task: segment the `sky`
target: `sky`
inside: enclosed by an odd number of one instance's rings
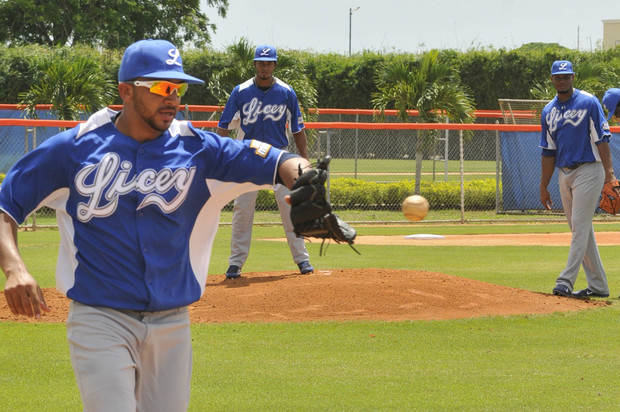
[[[212,47],[219,51],[245,37],[254,45],[268,43],[278,48],[349,54],[349,34],[352,54],[366,50],[384,53],[397,52],[416,53],[432,49],[454,49],[464,51],[474,48],[513,49],[530,42],[558,43],[565,47],[587,51],[595,49],[603,41],[603,19],[620,19],[620,2],[609,0],[584,1],[570,0],[557,1],[537,0],[285,0],[230,0],[226,18],[220,18],[213,8],[207,8],[202,0],[202,9],[217,27],[217,31],[212,37]],[[351,26],[349,26],[350,9],[358,8],[351,14]]]

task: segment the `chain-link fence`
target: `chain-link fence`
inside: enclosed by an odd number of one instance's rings
[[[352,222],[407,222],[400,211],[402,199],[416,192],[429,199],[432,208],[424,222],[453,222],[507,220],[508,214],[516,219],[563,218],[561,210],[546,213],[539,205],[538,182],[540,170],[539,132],[533,130],[534,126],[503,125],[498,123],[482,125],[419,124],[355,122],[327,122],[335,118],[325,117],[320,123],[310,122],[306,124],[311,159],[317,159],[329,154],[332,158],[327,186],[330,199],[340,217]],[[0,142],[0,172],[5,173],[16,159],[59,130],[51,127],[13,127],[0,127],[0,133],[4,133]],[[255,224],[279,223],[280,219],[273,194],[269,191],[261,191],[258,198]],[[27,226],[55,224],[53,212],[44,208],[26,222]],[[190,113],[194,125],[205,130],[214,130],[212,113]],[[232,203],[223,210],[221,222],[228,225],[232,219]],[[554,197],[554,177],[550,190]],[[330,115],[343,120],[343,115]],[[620,149],[614,157],[620,159]],[[558,197],[555,206],[562,205]],[[361,115],[352,115],[357,120]]]

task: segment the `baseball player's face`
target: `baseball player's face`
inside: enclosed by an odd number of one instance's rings
[[[573,87],[574,74],[558,74],[551,76],[551,81],[558,94],[566,94],[571,92]]]
[[[131,86],[133,90],[130,98],[130,102],[124,102],[131,104],[140,122],[157,132],[161,133],[167,130],[177,114],[180,99],[175,92],[167,96],[162,96],[151,92],[148,88],[139,86]],[[168,80],[174,83],[180,83],[176,80]]]
[[[266,81],[271,81],[276,65],[276,62],[272,61],[255,61],[254,66],[256,71],[256,75],[259,80]]]

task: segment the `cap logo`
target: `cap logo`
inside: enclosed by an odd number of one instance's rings
[[[166,64],[170,65],[174,65],[181,66],[182,68],[182,64],[178,60],[180,57],[180,53],[178,49],[174,48],[168,51],[168,55],[172,58],[165,60]]]
[[[559,66],[559,70],[560,70],[564,71],[568,69],[567,68],[568,63],[566,62],[561,62]]]
[[[269,57],[271,50],[270,48],[265,48],[260,52],[260,56],[265,56]]]

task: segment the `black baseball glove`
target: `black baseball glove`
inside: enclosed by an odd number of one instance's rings
[[[291,218],[296,236],[307,238],[319,238],[324,240],[331,239],[338,243],[346,242],[358,253],[352,245],[356,236],[356,230],[332,213],[332,209],[326,198],[325,184],[328,174],[327,168],[331,158],[328,156],[318,162],[317,167],[303,172],[299,171],[300,176],[291,189]]]

